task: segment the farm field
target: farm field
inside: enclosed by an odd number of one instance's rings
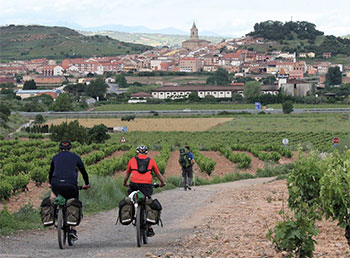
[[[252,114],[254,115],[236,115],[232,120],[225,123],[210,130],[218,132],[221,131],[243,131],[266,132],[338,132],[346,132],[350,126],[350,114],[292,114],[288,115],[282,114],[274,114],[258,115]]]
[[[350,115],[345,113],[331,114],[323,113],[321,114],[257,114],[245,115],[241,114],[228,116],[194,117],[185,117],[169,118],[163,117],[151,118],[141,118],[137,117],[132,121],[121,121],[121,118],[86,118],[68,119],[62,118],[50,120],[45,124],[52,124],[56,125],[66,121],[69,122],[77,119],[82,126],[92,127],[97,124],[103,123],[108,127],[128,127],[128,131],[208,131],[223,132],[227,131],[258,132],[329,132],[333,133],[342,132],[346,132],[350,126]]]
[[[135,120],[129,121],[123,121],[119,118],[105,118],[101,119],[93,118],[83,118],[77,119],[81,125],[85,126],[90,128],[94,126],[102,123],[109,127],[127,127],[127,131],[205,131],[209,130],[226,122],[232,120],[232,118],[216,118],[211,118],[135,118]],[[49,120],[46,124],[52,125],[50,124],[56,125],[60,124],[65,121],[70,122],[76,119],[61,119]]]
[[[188,103],[179,103],[177,104],[109,104],[103,105],[96,107],[96,111],[124,111],[153,110],[182,110],[186,109],[197,110],[229,110],[246,109],[255,110],[255,104],[230,104],[224,103],[206,104],[196,103],[198,104]],[[350,108],[350,105],[340,104],[320,104],[316,105],[308,104],[294,104],[294,109],[304,109],[327,108]],[[282,109],[282,104],[271,104],[267,107],[277,109]]]

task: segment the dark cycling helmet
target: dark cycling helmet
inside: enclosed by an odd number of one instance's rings
[[[136,149],[136,152],[140,154],[147,154],[148,153],[148,149],[147,146],[143,145],[139,145]]]
[[[72,144],[68,141],[62,141],[59,145],[60,150],[65,151],[67,151],[72,148]]]

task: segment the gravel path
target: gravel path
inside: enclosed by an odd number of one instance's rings
[[[192,191],[184,191],[180,188],[174,190],[166,191],[153,195],[163,204],[162,218],[165,228],[155,227],[156,235],[149,239],[149,244],[140,248],[136,248],[136,234],[133,226],[114,225],[117,215],[117,210],[115,209],[86,217],[78,228],[79,240],[74,247],[70,247],[64,250],[59,250],[57,242],[57,234],[54,229],[48,230],[25,232],[20,233],[6,237],[0,237],[0,257],[101,257],[144,257],[146,253],[151,253],[157,255],[164,255],[166,251],[174,250],[180,238],[192,232],[195,226],[200,225],[206,220],[203,219],[214,213],[216,209],[203,208],[211,202],[217,194],[230,190],[256,184],[261,184],[271,180],[271,178],[261,178],[257,179],[244,180],[223,184],[194,187]]]

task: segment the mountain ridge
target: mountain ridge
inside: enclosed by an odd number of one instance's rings
[[[153,47],[138,44],[122,42],[107,36],[101,36],[97,35],[91,36],[85,36],[75,30],[66,27],[56,26],[28,25],[9,25],[0,27],[0,59],[7,60],[29,59],[46,57],[47,58],[58,59],[71,58],[90,57],[94,55],[104,56],[113,55],[119,55],[137,53],[141,53]]]

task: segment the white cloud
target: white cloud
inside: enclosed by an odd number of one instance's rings
[[[56,25],[63,22],[67,24],[77,24],[87,27],[92,27],[110,24],[121,24],[129,26],[142,25],[154,29],[172,27],[188,31],[194,20],[200,31],[208,30],[216,32],[240,36],[252,30],[255,23],[271,19],[275,20],[286,21],[291,19],[296,20],[305,20],[316,24],[320,30],[324,30],[326,34],[344,35],[350,33],[350,19],[346,13],[350,8],[350,2],[342,0],[336,3],[326,0],[294,0],[293,3],[285,4],[279,0],[266,1],[254,0],[249,1],[205,0],[198,1],[194,0],[107,0],[57,0],[53,1],[41,0],[0,0],[0,24],[9,24],[13,23],[30,24]]]

